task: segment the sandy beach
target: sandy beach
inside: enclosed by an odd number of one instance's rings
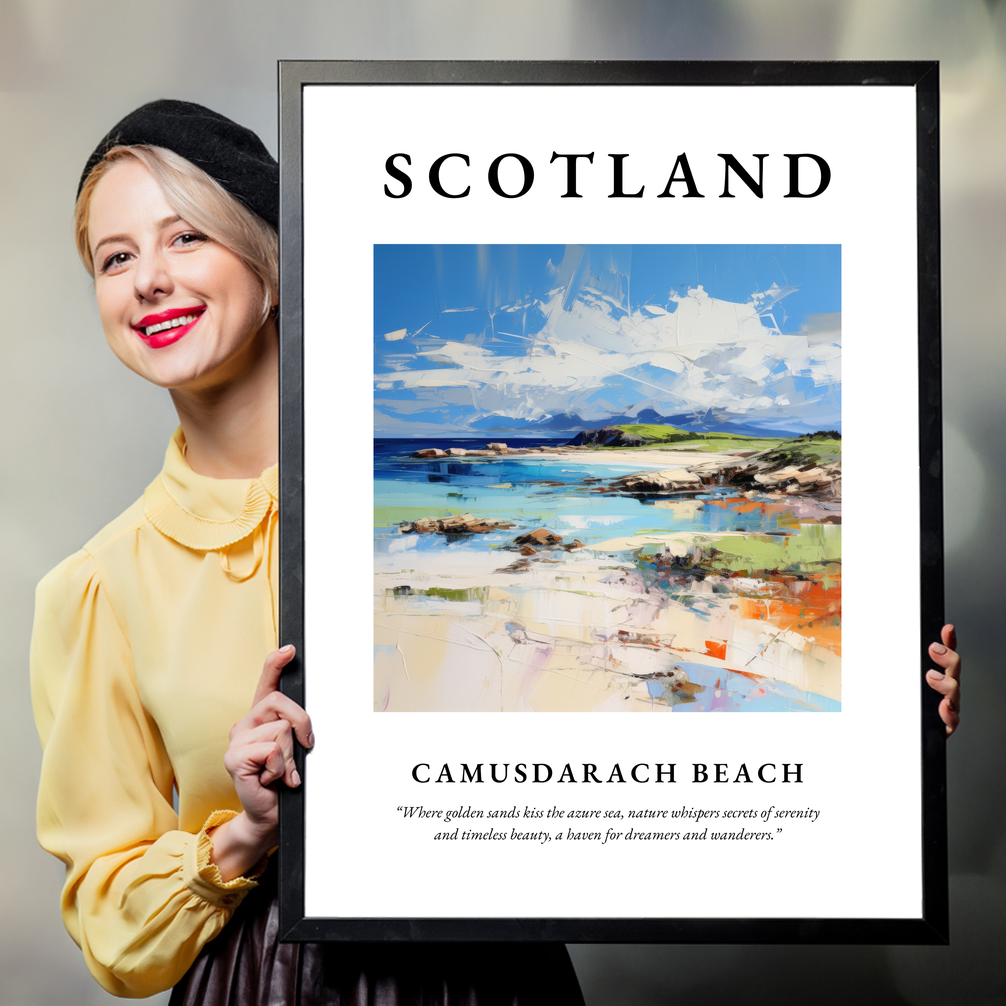
[[[746,494],[720,486],[650,498],[617,491],[628,474],[736,465],[746,452],[657,449],[612,450],[579,448],[397,462],[396,481],[382,487],[375,543],[375,710],[580,711],[738,711],[839,708],[840,701],[840,498],[787,498],[784,491]],[[485,520],[507,520],[507,526],[484,533],[402,533],[417,517],[461,520],[483,528]],[[556,540],[545,547],[517,546],[516,539],[539,528]]]

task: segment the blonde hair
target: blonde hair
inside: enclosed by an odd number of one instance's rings
[[[93,279],[95,271],[88,239],[90,202],[97,184],[115,162],[129,158],[137,160],[148,169],[162,190],[169,205],[182,219],[237,255],[259,279],[263,288],[263,324],[278,299],[278,236],[275,229],[243,204],[195,164],[166,148],[144,145],[112,147],[88,174],[76,202],[74,224],[76,248],[82,262]]]

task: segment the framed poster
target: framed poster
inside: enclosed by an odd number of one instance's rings
[[[943,727],[923,675],[942,621],[939,353],[938,76],[935,64],[281,63],[282,638],[299,646],[285,688],[311,712],[318,746],[300,762],[304,789],[282,794],[281,921],[288,939],[826,942],[945,942],[947,933]]]

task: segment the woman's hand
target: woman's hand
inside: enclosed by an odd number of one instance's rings
[[[930,669],[926,676],[928,685],[944,696],[939,706],[939,714],[945,725],[948,738],[953,733],[959,724],[960,712],[960,685],[961,659],[956,650],[958,645],[954,626],[949,624],[944,626],[941,632],[941,643],[932,643],[929,648],[929,655],[944,671]]]
[[[278,682],[283,669],[296,654],[293,645],[269,653],[249,713],[232,727],[224,764],[230,774],[243,809],[242,813],[209,833],[213,848],[211,857],[225,881],[244,874],[254,867],[278,841],[278,791],[273,784],[282,779],[286,786],[297,788],[301,781],[294,762],[293,735],[306,747],[313,747],[314,740],[310,718],[303,708],[278,690]]]

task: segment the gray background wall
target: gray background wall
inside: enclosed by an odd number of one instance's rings
[[[88,281],[73,252],[70,223],[77,174],[96,140],[124,113],[147,99],[171,96],[201,101],[255,128],[276,149],[275,61],[279,58],[444,58],[941,59],[943,88],[943,244],[948,536],[948,615],[960,628],[967,663],[964,725],[949,747],[949,791],[953,945],[949,948],[574,947],[573,954],[589,1004],[837,1002],[989,1005],[1006,1001],[1006,967],[1000,954],[1006,929],[1006,796],[1000,635],[1003,537],[993,521],[1004,480],[1004,317],[1006,191],[1006,5],[995,0],[582,0],[419,0],[347,2],[255,0],[3,0],[0,4],[0,305],[0,565],[0,687],[5,711],[0,728],[3,823],[0,833],[0,1006],[82,1005],[107,1001],[62,928],[56,905],[62,869],[36,847],[32,821],[39,752],[30,712],[26,665],[34,585],[41,575],[135,498],[157,471],[174,418],[167,396],[130,375],[105,348]],[[675,112],[669,108],[664,127],[673,131]]]

